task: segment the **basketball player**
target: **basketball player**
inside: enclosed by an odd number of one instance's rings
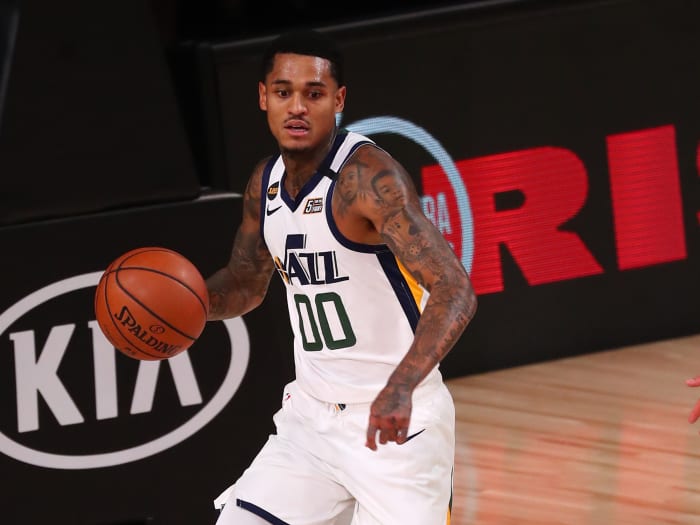
[[[454,452],[454,404],[437,368],[475,314],[476,300],[468,275],[444,238],[422,213],[419,198],[408,174],[396,160],[366,137],[336,128],[336,113],[343,111],[346,96],[341,57],[334,44],[320,33],[308,32],[279,36],[265,55],[258,99],[281,153],[261,162],[252,173],[244,194],[244,212],[228,264],[208,279],[212,320],[244,315],[262,302],[275,269],[285,284],[294,341],[296,377],[282,392],[282,407],[274,416],[276,430],[247,470],[217,501],[224,504],[217,525],[330,525],[352,521],[353,525],[435,525],[449,523]]]

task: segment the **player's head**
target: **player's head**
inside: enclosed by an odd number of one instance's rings
[[[314,30],[284,34],[277,38],[268,46],[263,59],[262,79],[259,83],[259,104],[261,109],[267,113],[268,126],[284,154],[315,152],[320,148],[328,145],[336,129],[336,113],[343,111],[346,91],[342,76],[342,56],[331,38]]]
[[[265,83],[267,75],[273,70],[276,54],[288,53],[323,58],[329,61],[331,75],[339,86],[344,86],[344,63],[343,56],[335,41],[329,35],[313,30],[304,30],[285,33],[279,36],[270,43],[263,54],[261,75],[260,80]]]

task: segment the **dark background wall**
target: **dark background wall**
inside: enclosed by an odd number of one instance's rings
[[[425,208],[470,272],[480,300],[478,316],[440,368],[448,378],[700,331],[695,299],[700,292],[699,264],[700,154],[700,35],[696,29],[700,4],[689,0],[414,2],[354,3],[339,14],[326,2],[287,2],[272,9],[268,4],[226,1],[88,2],[0,1],[0,86],[5,86],[0,125],[0,452],[0,469],[11,483],[0,498],[1,523],[50,523],[96,525],[172,525],[215,522],[212,499],[242,472],[266,438],[285,383],[293,377],[290,335],[282,286],[275,278],[264,306],[232,324],[211,323],[183,360],[150,368],[115,353],[95,328],[92,298],[99,274],[116,256],[139,246],[165,246],[187,255],[206,276],[225,263],[241,211],[240,192],[255,161],[274,148],[257,105],[257,66],[263,44],[279,30],[310,25],[335,34],[347,55],[349,94],[342,125],[368,134],[398,158],[414,177]]]
[[[0,109],[4,109],[0,126],[0,155],[5,183],[0,200],[0,224],[12,224],[145,204],[192,199],[210,184],[209,167],[203,155],[208,146],[199,135],[200,114],[198,66],[191,49],[203,41],[239,39],[271,34],[286,27],[317,25],[339,20],[359,20],[381,13],[397,12],[397,2],[377,2],[337,15],[329,2],[283,2],[272,9],[253,2],[216,1],[208,2],[165,0],[94,3],[87,0],[52,2],[41,0],[4,0],[0,7],[0,57],[3,66],[0,70]],[[417,6],[418,2],[406,2],[401,9]]]

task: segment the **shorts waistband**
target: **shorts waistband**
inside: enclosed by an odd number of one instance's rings
[[[413,391],[413,395],[412,397],[414,401],[418,401],[433,394],[440,388],[445,386],[441,376],[432,376],[422,383]],[[371,404],[371,400],[370,402],[352,403],[339,402],[329,403],[333,405],[340,411],[344,410],[350,405],[362,405]],[[380,393],[377,390],[377,395]]]

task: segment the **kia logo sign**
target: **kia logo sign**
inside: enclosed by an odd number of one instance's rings
[[[122,449],[93,454],[59,454],[28,447],[0,432],[0,452],[19,461],[37,466],[58,469],[93,469],[129,463],[154,455],[176,445],[195,434],[212,420],[231,400],[241,383],[246,371],[249,355],[249,338],[245,324],[240,317],[223,321],[231,357],[229,367],[219,388],[204,406],[186,421],[163,435],[140,444]],[[34,431],[39,429],[37,399],[40,392],[60,425],[82,423],[84,419],[58,375],[58,367],[76,325],[53,326],[38,359],[32,331],[9,333],[14,346],[17,400],[18,432]],[[111,363],[114,350],[99,329],[95,320],[87,323],[92,333],[95,378],[97,419],[113,418],[117,416],[116,390],[116,367]],[[4,335],[12,325],[34,309],[60,296],[97,285],[102,272],[94,272],[62,280],[31,293],[0,314],[0,336]],[[166,361],[138,362],[139,371],[140,399],[144,398],[144,389],[155,388],[158,367],[167,363],[170,367],[183,405],[203,404],[189,355],[185,352]],[[150,408],[139,407],[136,392],[132,404],[132,413],[148,412]]]

